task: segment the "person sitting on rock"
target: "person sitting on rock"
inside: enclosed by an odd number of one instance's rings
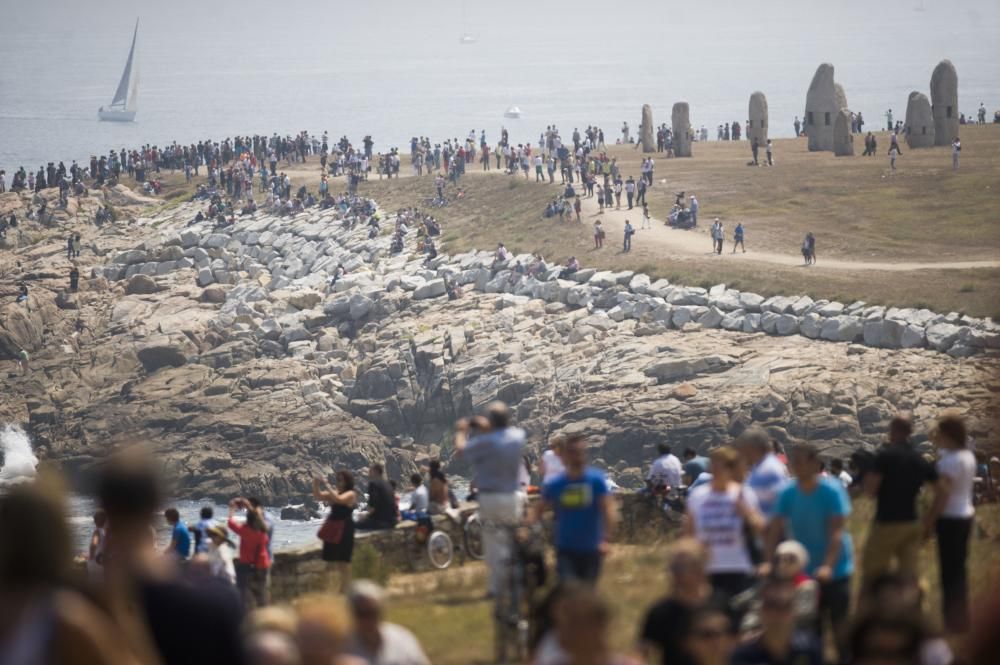
[[[496,270],[501,263],[505,263],[510,257],[509,253],[503,243],[498,243],[498,246],[494,256],[494,260],[491,266],[491,270]]]
[[[455,300],[461,298],[464,294],[463,288],[450,278],[446,278],[445,281],[446,290],[449,300]]]
[[[568,279],[581,268],[579,262],[575,256],[571,256],[565,267],[560,273],[559,278],[562,279]]]
[[[19,293],[17,297],[15,302],[18,303],[26,302],[28,298],[28,288],[26,283],[22,281],[18,286]]]

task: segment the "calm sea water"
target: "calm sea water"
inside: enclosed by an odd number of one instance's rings
[[[358,139],[372,133],[378,150],[405,145],[413,134],[440,140],[484,129],[492,142],[506,123],[516,141],[534,141],[547,124],[555,122],[567,137],[575,126],[598,124],[612,140],[625,119],[636,128],[642,103],[652,103],[655,123],[669,122],[669,107],[678,99],[690,102],[693,125],[713,129],[722,122],[745,119],[749,94],[759,89],[768,96],[772,135],[790,136],[793,117],[802,114],[806,89],[819,62],[832,61],[852,109],[863,111],[870,127],[882,126],[886,107],[901,119],[910,90],[927,91],[932,67],[945,56],[955,62],[960,78],[960,111],[973,115],[982,100],[991,111],[1000,106],[1000,4],[979,0],[910,0],[814,2],[706,0],[696,4],[643,0],[619,6],[585,0],[566,2],[427,0],[417,3],[394,0],[361,3],[248,0],[222,3],[106,0],[99,3],[39,0],[0,6],[0,169],[35,168],[51,160],[83,159],[113,147],[226,137],[235,134],[310,131]],[[96,108],[109,102],[121,74],[136,16],[140,17],[139,64],[141,75],[137,123],[98,123]],[[520,120],[503,120],[503,110],[516,103],[524,113]],[[461,46],[459,36],[467,30],[478,42]]]

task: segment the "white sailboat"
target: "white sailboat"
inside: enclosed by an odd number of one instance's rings
[[[462,25],[463,31],[460,40],[460,44],[465,45],[473,44],[477,42],[477,39],[468,31],[467,16],[467,9],[466,4],[463,0],[462,11]]]
[[[107,121],[130,122],[134,121],[137,109],[137,93],[139,77],[138,63],[135,57],[136,42],[138,23],[137,19],[128,58],[122,76],[110,105],[99,107],[99,120]]]

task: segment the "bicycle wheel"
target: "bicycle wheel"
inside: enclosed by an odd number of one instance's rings
[[[482,534],[482,524],[479,518],[478,514],[474,514],[467,520],[463,530],[464,547],[469,558],[476,560],[482,560],[484,557]]]
[[[448,568],[453,560],[454,548],[451,538],[445,532],[435,530],[430,535],[427,542],[427,553],[432,566],[437,569],[442,570]]]

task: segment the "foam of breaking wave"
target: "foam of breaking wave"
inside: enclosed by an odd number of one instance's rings
[[[38,460],[33,451],[30,439],[25,431],[17,424],[5,424],[0,432],[0,448],[3,452],[3,463],[0,467],[0,486],[7,485],[31,479],[35,476]]]

